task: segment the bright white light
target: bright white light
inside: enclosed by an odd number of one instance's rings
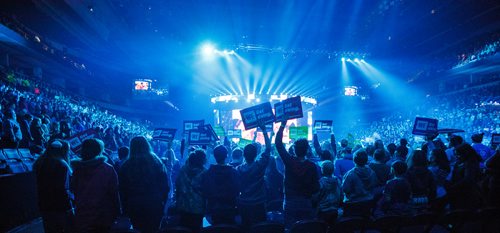
[[[355,57],[354,62],[359,62],[359,60],[360,59],[356,58]]]
[[[256,102],[260,102],[260,98],[258,98],[257,97]]]
[[[346,60],[350,62],[352,60],[349,58]]]
[[[342,62],[345,62],[346,59],[343,57],[341,59]]]
[[[365,62],[365,60],[363,59],[359,60],[362,62]]]
[[[213,44],[209,43],[205,43],[203,46],[202,44],[201,51],[203,55],[204,56],[208,57],[213,56],[216,50]]]

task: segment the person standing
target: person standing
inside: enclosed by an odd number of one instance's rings
[[[82,142],[81,159],[72,161],[72,166],[74,169],[73,177],[71,183],[71,188],[75,197],[75,226],[76,232],[82,233],[95,232],[108,232],[120,212],[120,201],[118,191],[118,180],[114,167],[107,162],[107,158],[102,155],[104,149],[104,145],[102,141],[98,139],[88,139]]]
[[[120,183],[119,187],[122,200],[124,214],[130,218],[133,226],[143,233],[149,233],[158,231],[163,215],[164,206],[167,200],[169,191],[167,171],[161,160],[153,153],[150,145],[144,136],[133,137],[130,143],[130,152],[129,157],[121,166],[119,173],[119,179]]]

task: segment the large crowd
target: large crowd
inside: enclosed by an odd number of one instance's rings
[[[282,222],[288,230],[299,220],[319,219],[332,226],[338,218],[348,216],[363,216],[410,215],[431,209],[437,211],[448,209],[475,209],[486,206],[498,206],[500,161],[500,151],[482,143],[483,138],[499,132],[498,93],[484,90],[477,94],[429,98],[423,107],[405,115],[396,114],[372,123],[366,130],[353,131],[354,136],[337,141],[333,130],[327,142],[320,142],[315,132],[312,143],[302,138],[286,146],[282,141],[286,122],[282,122],[278,132],[267,132],[264,125],[259,133],[265,138],[265,145],[254,142],[242,147],[225,138],[220,143],[202,147],[186,145],[185,141],[162,143],[150,140],[150,129],[144,125],[128,121],[81,99],[77,101],[73,97],[39,84],[36,93],[26,81],[5,77],[0,87],[2,118],[0,148],[29,148],[33,153],[40,154],[33,167],[36,175],[39,206],[46,232],[105,232],[114,227],[119,217],[128,217],[134,229],[145,233],[158,231],[162,222],[169,226],[182,226],[198,233],[207,222],[212,225],[233,224],[247,232],[253,225],[271,218]],[[438,118],[441,126],[466,130],[468,134],[451,134],[446,138],[438,137],[437,133],[428,134],[419,145],[411,135],[412,122],[410,116],[419,115]],[[95,138],[84,140],[77,156],[73,153],[68,142],[73,136],[90,129],[95,131]],[[282,214],[269,215],[270,209]],[[111,155],[117,151],[117,158]]]

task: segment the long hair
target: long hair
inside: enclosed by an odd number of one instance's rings
[[[413,150],[411,154],[407,159],[408,170],[416,167],[427,167],[428,163],[426,154],[421,150]]]

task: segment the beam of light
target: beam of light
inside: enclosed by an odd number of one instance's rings
[[[201,47],[201,53],[204,58],[208,59],[213,58],[216,52],[216,50],[215,45],[209,42],[205,42]]]

